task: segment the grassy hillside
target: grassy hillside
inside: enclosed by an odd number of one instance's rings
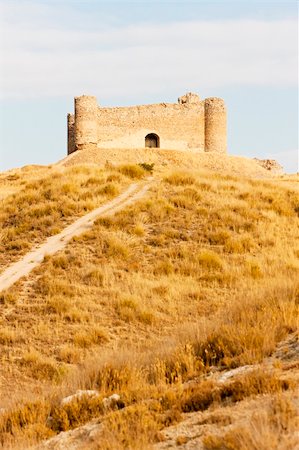
[[[259,363],[272,354],[278,343],[297,330],[298,322],[299,288],[299,197],[291,182],[258,180],[194,170],[190,171],[172,171],[158,177],[149,194],[142,200],[111,218],[97,220],[92,230],[75,239],[61,252],[45,260],[29,277],[2,294],[0,298],[1,320],[0,334],[2,395],[1,406],[6,410],[0,417],[1,444],[32,442],[75,427],[96,417],[104,421],[104,430],[95,448],[146,448],[161,439],[161,430],[167,425],[181,421],[182,413],[229,405],[266,393],[274,405],[285,391],[294,392],[297,382],[294,373],[282,381],[280,374],[256,370],[230,387],[221,389],[203,376],[216,367],[224,369]],[[5,199],[2,220],[28,245],[43,239],[70,219],[88,210],[118,192],[130,180],[123,169],[104,170],[72,167],[55,179],[51,175]],[[83,401],[61,407],[60,399],[80,389],[98,389],[101,399]],[[117,392],[126,406],[123,410],[108,413],[103,410],[101,398]],[[279,439],[294,427],[292,413],[283,428],[279,415],[273,413],[276,421],[270,432]],[[210,434],[205,437],[206,448],[239,448],[226,443],[225,439]],[[25,251],[24,245],[14,252],[6,241],[2,244],[10,261]],[[198,379],[195,387],[183,389],[187,381]],[[34,207],[26,197],[30,194],[37,199]],[[292,400],[283,398],[282,403],[292,405]],[[40,217],[33,212],[48,211]],[[50,188],[51,198],[44,196]]]
[[[94,167],[86,167],[78,166],[66,169],[61,169],[54,167],[32,168],[14,173],[3,174],[0,178],[1,195],[0,204],[0,270],[4,268],[25,253],[34,245],[44,241],[46,237],[56,234],[76,218],[95,208],[118,194],[130,182],[132,177],[121,174],[121,168],[106,168],[105,170]],[[141,177],[144,173],[141,168],[137,168],[136,175]]]

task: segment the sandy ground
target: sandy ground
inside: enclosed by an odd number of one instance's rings
[[[28,253],[21,259],[7,268],[0,276],[0,291],[7,289],[22,277],[27,275],[37,266],[43,261],[46,255],[51,255],[64,248],[69,241],[75,236],[79,235],[91,228],[96,218],[100,216],[109,215],[113,214],[118,211],[144,196],[153,180],[145,182],[131,184],[128,189],[111,201],[95,209],[77,220],[67,227],[61,232],[49,238],[41,245]]]

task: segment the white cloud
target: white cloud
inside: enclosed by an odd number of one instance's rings
[[[297,81],[297,23],[292,20],[261,21],[253,20],[176,22],[160,25],[150,24],[115,27],[107,25],[101,17],[97,26],[95,18],[85,13],[83,19],[78,13],[66,7],[58,8],[56,2],[52,6],[30,2],[11,2],[3,5],[0,22],[1,28],[0,59],[1,63],[0,84],[0,96],[8,98],[22,98],[70,95],[85,93],[98,94],[104,93],[111,98],[122,96],[126,93],[160,93],[167,94],[167,90],[199,90],[200,85],[206,88],[238,84],[249,85],[286,86],[295,85]]]

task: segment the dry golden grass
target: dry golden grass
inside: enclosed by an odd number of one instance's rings
[[[199,384],[198,391],[182,391],[184,382],[209,372],[211,366],[231,368],[260,362],[274,351],[277,343],[296,330],[298,323],[299,294],[298,275],[299,268],[298,225],[299,202],[297,193],[290,185],[201,172],[181,172],[168,173],[153,189],[149,196],[111,218],[99,218],[90,232],[76,238],[60,253],[47,259],[32,274],[27,282],[21,282],[0,296],[3,332],[0,336],[2,355],[1,375],[7,387],[2,396],[2,404],[9,410],[0,419],[3,443],[13,440],[10,424],[13,416],[13,432],[17,439],[40,439],[60,430],[65,430],[104,414],[98,403],[87,408],[79,404],[74,412],[59,406],[59,399],[79,388],[97,388],[102,396],[118,392],[127,408],[103,416],[105,425],[100,448],[145,448],[160,439],[160,429],[179,420],[182,412],[206,409],[214,403],[238,402],[247,397],[293,389],[293,384],[274,375],[255,373],[219,390],[209,381]],[[24,419],[18,420],[34,391],[38,391],[38,403],[33,416],[26,413]],[[107,176],[138,176],[139,169],[122,169]],[[46,422],[45,409],[56,418],[51,425]],[[206,445],[218,449],[216,438],[210,437]],[[227,441],[221,438],[219,449]],[[16,394],[11,401],[11,390]],[[14,385],[17,378],[19,389]]]
[[[1,203],[0,224],[0,269],[3,268],[26,252],[35,244],[42,242],[47,237],[57,233],[76,218],[93,209],[115,196],[127,185],[132,178],[141,178],[146,173],[140,166],[128,165],[115,168],[100,169],[95,167],[78,166],[66,169],[62,168],[45,168],[37,170],[34,177],[31,171],[23,178],[19,172],[15,174],[3,174],[0,178],[0,184],[9,195],[2,195]],[[5,189],[6,184],[10,185],[15,182],[11,189]]]
[[[290,396],[279,394],[273,396],[269,406],[265,409],[260,411],[256,411],[246,422],[237,426],[233,426],[230,430],[221,435],[213,434],[207,434],[203,440],[206,450],[237,450],[241,449],[248,450],[263,450],[276,449],[293,450],[297,448],[298,440],[296,435],[298,428],[298,409],[295,405]]]

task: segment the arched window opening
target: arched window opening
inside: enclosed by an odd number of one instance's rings
[[[149,133],[145,138],[145,147],[148,148],[159,148],[160,146],[160,140],[159,136],[153,133]]]

